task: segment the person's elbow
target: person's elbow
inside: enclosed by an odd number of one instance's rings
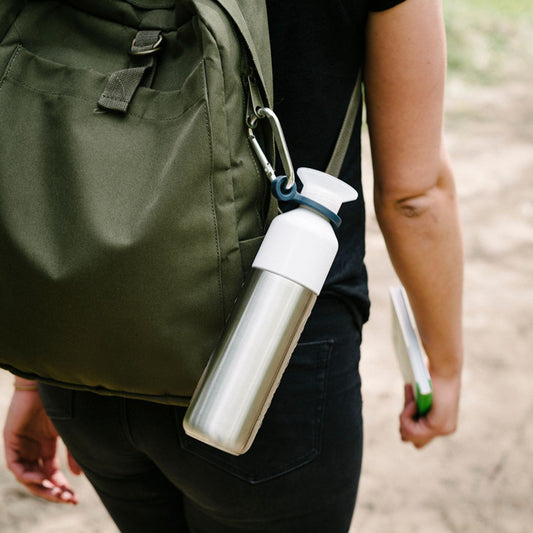
[[[397,169],[397,175],[386,179],[376,180],[374,191],[374,201],[377,218],[388,217],[412,221],[429,218],[436,219],[440,211],[456,205],[456,190],[452,170],[447,156],[443,151],[437,165],[429,169],[407,169],[402,173],[401,169]]]

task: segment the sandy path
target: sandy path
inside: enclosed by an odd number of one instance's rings
[[[447,139],[456,174],[463,222],[466,254],[465,289],[465,322],[466,360],[459,432],[452,437],[435,442],[421,452],[399,442],[397,415],[401,402],[401,384],[394,366],[388,336],[382,334],[389,321],[386,287],[394,280],[374,216],[369,216],[368,259],[374,308],[364,341],[366,353],[363,364],[366,428],[366,453],[358,506],[352,531],[376,532],[444,532],[522,533],[532,531],[533,457],[533,396],[531,392],[533,332],[533,121],[532,77],[490,88],[473,88],[452,80],[448,89],[447,116]]]

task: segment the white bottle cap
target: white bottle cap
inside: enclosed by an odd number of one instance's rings
[[[253,267],[274,273],[307,287],[316,294],[320,293],[338,248],[337,240],[329,220],[316,210],[303,206],[275,217],[253,262]],[[336,214],[342,203],[356,199],[358,194],[353,188],[340,180],[322,172],[306,168],[300,168],[297,172],[303,184],[301,195],[318,203]]]
[[[353,188],[341,180],[323,172],[309,168],[304,167],[297,169],[297,174],[302,182],[303,186],[301,194],[322,205],[335,213],[339,211],[341,204],[350,201],[357,199],[358,194]]]

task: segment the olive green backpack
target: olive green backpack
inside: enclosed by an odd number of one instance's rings
[[[275,210],[264,171],[249,142],[249,116],[258,103],[272,106],[272,80],[265,0],[48,0],[44,1],[0,0],[0,366],[17,374],[68,387],[176,404],[187,403],[205,366]],[[261,122],[254,131],[270,161],[274,143]]]

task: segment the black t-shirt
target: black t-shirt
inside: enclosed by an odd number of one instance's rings
[[[405,0],[267,0],[271,40],[274,78],[274,108],[281,121],[295,169],[303,166],[324,170],[329,162],[365,52],[365,29],[368,12],[389,9]],[[337,232],[340,248],[321,295],[332,296],[344,300],[358,321],[367,320],[369,308],[366,271],[363,263],[364,253],[365,213],[361,187],[361,156],[360,133],[361,117],[360,113],[340,177],[359,192],[359,199],[342,207],[340,213],[343,223]]]

